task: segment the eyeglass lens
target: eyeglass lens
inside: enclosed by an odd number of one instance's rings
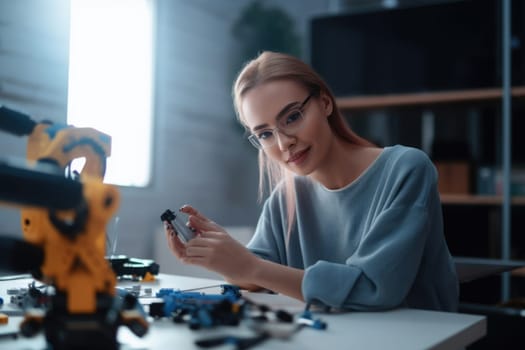
[[[299,110],[293,110],[278,120],[278,128],[261,130],[250,136],[250,140],[254,143],[254,141],[259,144],[253,144],[257,146],[255,147],[260,147],[264,148],[272,146],[277,142],[277,132],[283,133],[287,135],[291,135],[298,131],[303,124],[303,113]]]
[[[301,104],[284,115],[279,118],[277,122],[278,126],[272,129],[264,129],[253,134],[248,137],[249,141],[257,148],[265,148],[273,146],[277,141],[277,132],[280,132],[290,136],[300,130],[303,125],[304,116],[302,110],[313,94],[310,94]]]

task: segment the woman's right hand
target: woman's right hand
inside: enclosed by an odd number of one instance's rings
[[[183,258],[187,257],[186,250],[186,244],[179,237],[175,229],[171,223],[164,221],[164,228],[168,244],[168,246],[173,253],[179,260],[183,260]],[[189,216],[194,216],[199,219],[215,224],[217,228],[221,228],[196,210],[196,209],[189,205],[184,205],[178,210],[181,212]],[[198,234],[200,233],[198,229],[194,231]]]
[[[200,266],[221,275],[228,281],[235,281],[235,284],[242,285],[247,285],[251,284],[250,279],[253,274],[253,267],[259,259],[242,244],[228,234],[226,230],[221,226],[208,218],[190,205],[185,205],[179,210],[188,215],[188,221],[190,226],[195,229],[197,236],[185,244],[185,256],[181,259],[185,263]]]

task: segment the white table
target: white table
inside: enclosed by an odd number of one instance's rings
[[[257,349],[310,349],[314,350],[335,349],[461,349],[486,335],[486,318],[482,316],[411,309],[398,309],[384,312],[350,312],[331,314],[315,314],[328,323],[327,330],[317,330],[309,328],[303,328],[288,340],[271,339],[255,347]],[[176,324],[167,319],[151,320],[151,326],[147,335],[142,338],[137,337],[124,327],[119,330],[118,339],[122,344],[122,349],[200,349],[194,344],[194,340],[222,334],[249,335],[248,330],[241,327],[220,327],[212,329],[193,331],[184,324]],[[154,291],[164,287],[184,290],[218,285],[224,282],[215,280],[160,274],[155,282],[141,283],[142,287],[151,287]],[[277,295],[254,293],[244,293],[249,299],[266,304],[274,308],[286,309],[291,312],[300,312],[305,304],[288,297]],[[36,338],[0,339],[0,349],[45,349],[44,336],[39,334]],[[7,301],[5,294],[7,288],[27,285],[27,279],[0,283],[0,295]],[[11,315],[8,326],[1,326],[0,333],[10,329],[15,330],[22,317]],[[218,287],[201,290],[204,292],[218,293]],[[233,345],[224,345],[213,349],[234,349]],[[120,286],[129,286],[137,282],[120,282]],[[8,310],[4,304],[3,311],[0,307],[0,313]]]

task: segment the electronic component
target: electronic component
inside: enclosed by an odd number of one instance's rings
[[[222,294],[205,294],[200,292],[188,291],[182,291],[169,288],[162,288],[156,294],[157,298],[162,298],[163,302],[155,302],[150,305],[150,316],[157,317],[171,317],[175,323],[187,323],[191,329],[209,328],[220,325],[238,325],[243,317],[244,301],[237,286],[227,285],[221,285],[222,289]]]
[[[131,258],[125,255],[115,255],[105,258],[110,262],[111,266],[117,277],[122,279],[129,278],[133,280],[138,280],[149,281],[154,280],[154,276],[158,275],[160,267],[155,261],[148,259]]]
[[[196,233],[192,229],[185,225],[185,224],[179,215],[175,214],[174,212],[168,209],[160,216],[162,222],[164,222],[171,226],[171,227],[182,241],[185,243],[189,241],[195,237]]]

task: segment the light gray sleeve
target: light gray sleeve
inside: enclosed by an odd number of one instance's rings
[[[249,243],[247,244],[247,248],[255,254],[264,259],[277,263],[287,265],[285,239],[286,231],[283,230],[283,221],[278,203],[273,201],[277,199],[272,196],[265,203],[253,236]]]
[[[400,305],[405,298],[415,278],[421,258],[426,237],[427,213],[423,206],[392,208],[380,214],[373,228],[367,233],[366,237],[354,254],[347,259],[346,264],[341,264],[324,261],[320,261],[306,269],[302,285],[303,297],[308,301],[318,301],[328,306],[349,308],[359,310],[382,309],[392,308]]]

